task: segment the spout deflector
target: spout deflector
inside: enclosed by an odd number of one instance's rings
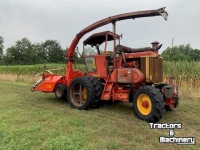
[[[168,14],[165,10],[166,7],[162,7],[164,8],[160,8],[160,10],[158,11],[161,16],[167,21],[168,15]]]

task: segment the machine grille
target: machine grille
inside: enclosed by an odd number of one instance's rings
[[[142,57],[141,60],[140,64],[140,68],[142,72],[145,76],[145,78],[146,82],[153,83],[158,83],[163,81],[163,59],[159,57]]]

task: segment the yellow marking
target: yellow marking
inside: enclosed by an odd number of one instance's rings
[[[93,77],[100,77],[100,74],[93,74]]]
[[[49,85],[46,85],[46,88],[51,88],[53,86]]]
[[[152,108],[152,104],[150,99],[148,95],[144,94],[140,94],[138,98],[137,99],[137,105],[138,109],[142,115],[147,115],[151,112]],[[143,106],[142,102],[143,104],[144,102],[148,103],[148,107],[147,108]]]
[[[149,75],[150,74],[149,70],[150,72],[149,67],[149,57],[147,55],[146,60],[146,81],[149,82],[150,82]]]
[[[83,101],[86,101],[87,96],[87,92],[85,87],[82,92],[83,94]]]

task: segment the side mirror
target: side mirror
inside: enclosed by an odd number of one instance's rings
[[[79,52],[79,49],[80,48],[76,47],[76,53],[80,55],[81,58],[83,55],[83,51],[82,54]]]
[[[76,52],[79,53],[79,50],[77,46],[76,48]]]

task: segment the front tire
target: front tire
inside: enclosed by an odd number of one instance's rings
[[[63,84],[57,84],[54,91],[55,93],[55,97],[58,99],[64,99],[66,97],[67,89],[65,85]]]
[[[135,112],[138,117],[139,118],[148,122],[152,122],[153,123],[159,121],[160,117],[161,118],[164,111],[164,108],[165,104],[163,100],[162,94],[155,88],[151,86],[147,85],[148,86],[140,86],[138,90],[133,95],[133,108]]]

